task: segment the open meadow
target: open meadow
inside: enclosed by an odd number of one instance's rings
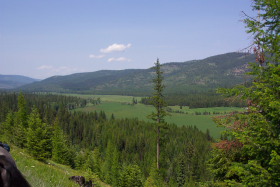
[[[137,118],[141,120],[153,122],[147,116],[153,112],[154,110],[153,106],[149,105],[145,105],[138,102],[137,104],[132,104],[133,98],[140,101],[141,97],[124,96],[114,95],[87,95],[71,94],[67,94],[67,95],[80,97],[85,98],[100,98],[101,103],[97,105],[87,104],[87,107],[75,109],[78,111],[90,112],[95,111],[104,111],[107,115],[108,119],[113,114],[115,118]],[[166,122],[175,124],[179,126],[187,125],[188,126],[195,126],[199,129],[204,132],[208,129],[211,135],[215,138],[219,138],[221,132],[224,128],[219,127],[214,123],[212,119],[214,116],[221,115],[235,111],[239,111],[243,110],[242,108],[232,107],[223,107],[201,108],[191,109],[187,107],[169,106],[168,109],[170,111],[168,116],[165,118]]]

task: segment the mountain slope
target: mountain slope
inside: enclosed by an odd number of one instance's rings
[[[226,54],[219,55],[200,60],[194,60],[180,63],[176,62],[163,64],[162,69],[164,72],[164,83],[166,86],[166,92],[171,94],[174,93],[185,93],[206,91],[215,89],[219,87],[229,87],[244,82],[245,78],[244,74],[247,70],[247,64],[254,61],[254,55],[246,55],[243,53],[228,53]],[[25,91],[42,91],[83,93],[106,94],[131,95],[146,95],[151,93],[153,89],[153,85],[152,81],[154,74],[153,68],[148,69],[120,70],[113,71],[108,70],[86,73],[81,73],[64,76],[56,76],[34,83],[19,88]]]
[[[15,75],[0,75],[0,89],[11,89],[15,88],[28,84],[32,83],[34,82],[38,80],[34,79],[25,76]]]

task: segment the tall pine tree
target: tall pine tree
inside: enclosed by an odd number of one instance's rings
[[[156,123],[157,139],[157,167],[159,170],[160,165],[159,161],[160,159],[160,150],[161,128],[164,123],[164,118],[167,114],[166,109],[165,111],[166,104],[163,93],[164,87],[165,87],[163,83],[163,73],[161,70],[161,65],[159,61],[159,59],[158,58],[156,64],[155,62],[155,67],[154,67],[156,75],[154,79],[153,78],[154,86],[154,93],[151,99],[152,99],[152,103],[156,110],[156,112],[153,112],[149,117]]]

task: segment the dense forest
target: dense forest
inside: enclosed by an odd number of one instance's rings
[[[108,116],[103,112],[86,113],[73,111],[73,106],[80,107],[84,107],[85,100],[75,97],[63,96],[59,95],[41,94],[40,95],[32,94],[0,93],[1,113],[1,128],[2,130],[1,139],[7,142],[28,150],[31,155],[40,160],[52,159],[57,162],[68,165],[74,168],[86,170],[93,175],[114,186],[130,186],[126,180],[132,178],[136,186],[150,186],[150,183],[156,183],[160,186],[182,186],[185,184],[199,182],[205,182],[210,179],[210,175],[206,168],[206,162],[209,157],[211,136],[208,134],[204,134],[194,127],[178,127],[171,124],[167,124],[162,128],[161,137],[161,153],[160,162],[161,166],[159,170],[155,167],[156,159],[156,126],[152,123],[143,122],[136,119],[124,119],[120,120],[114,119],[114,116]]]

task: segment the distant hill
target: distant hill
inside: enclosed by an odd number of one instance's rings
[[[38,80],[29,77],[18,75],[0,75],[0,89],[12,89],[28,84],[38,81]]]
[[[244,74],[247,70],[248,62],[252,62],[255,60],[254,55],[250,55],[242,53],[228,53],[199,60],[195,60],[184,62],[174,62],[163,64],[162,69],[164,73],[164,83],[166,86],[166,93],[170,94],[177,93],[181,94],[199,92],[203,92],[215,89],[219,87],[228,87],[245,82],[246,78]],[[85,73],[80,73],[64,76],[56,76],[24,86],[19,89],[26,91],[60,92],[82,93],[99,94],[135,95],[149,95],[153,89],[152,79],[155,74],[153,68],[147,69],[110,70]]]

